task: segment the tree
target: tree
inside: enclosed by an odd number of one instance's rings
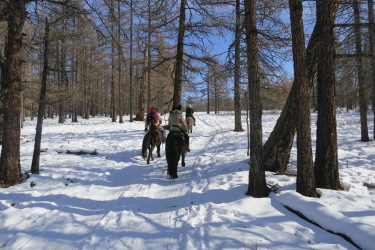
[[[241,132],[243,131],[241,120],[241,101],[240,103],[241,97],[240,99],[241,92],[240,81],[241,77],[240,72],[240,56],[241,50],[240,52],[241,30],[241,7],[240,0],[236,0],[236,10],[235,39],[234,44],[235,42],[235,54],[234,77],[234,99],[235,121],[235,126],[234,131]]]
[[[26,16],[26,10],[25,1],[21,0],[8,1],[7,11],[5,19],[8,25],[7,40],[6,44],[5,57],[7,59],[5,62],[4,78],[5,78],[2,94],[4,99],[4,114],[3,137],[3,142],[0,163],[0,186],[6,186],[13,185],[21,182],[20,155],[20,108],[21,106],[20,99],[22,68],[21,64],[22,62],[21,52],[23,35],[22,30]]]
[[[296,97],[294,105],[294,109],[296,110],[297,128],[297,192],[303,195],[313,197],[317,197],[314,175],[312,155],[311,136],[311,128],[309,104],[309,84],[306,72],[306,61],[305,42],[303,22],[302,16],[303,8],[301,0],[289,0],[290,14],[292,33],[293,56],[294,66],[294,80],[297,87],[296,92]]]
[[[373,127],[375,128],[375,61],[374,34],[375,30],[374,29],[374,15],[373,10],[374,12],[373,4],[373,0],[368,0],[368,20],[370,25],[369,26],[369,43],[371,59],[371,76],[370,78],[373,84],[372,85],[372,100],[373,120]],[[375,129],[373,131],[373,139],[375,139]]]
[[[116,87],[115,80],[115,63],[116,65],[115,58],[115,52],[116,54],[115,47],[115,34],[114,36],[115,30],[115,23],[114,4],[114,0],[110,0],[109,12],[110,18],[110,35],[112,39],[111,40],[111,101],[110,99],[111,105],[111,112],[112,122],[116,122],[117,118],[115,100],[115,85]]]
[[[249,182],[247,194],[257,198],[262,197],[267,197],[268,193],[266,184],[263,160],[262,143],[262,123],[261,119],[262,113],[259,92],[260,85],[259,72],[258,49],[258,41],[256,23],[255,0],[245,0],[245,17],[246,37],[247,53],[248,75],[248,84],[250,108],[250,161]]]
[[[130,0],[129,4],[130,10],[130,31],[129,29],[130,35],[130,39],[129,44],[130,42],[129,51],[130,55],[129,62],[129,110],[130,122],[133,122],[133,12],[134,14],[133,5],[133,0]],[[138,112],[136,112],[136,118],[134,119],[142,121],[144,120],[144,95],[143,97],[143,101],[140,97],[138,107]],[[142,95],[139,96],[142,97]]]
[[[34,149],[31,167],[31,173],[35,174],[39,174],[39,168],[40,150],[42,133],[43,119],[45,108],[46,94],[47,80],[49,68],[49,64],[48,60],[49,54],[49,23],[47,18],[46,21],[44,44],[44,64],[43,68],[41,86],[38,111],[36,131],[35,138]]]
[[[297,83],[296,85],[294,81],[286,102],[274,128],[265,144],[263,148],[264,156],[265,170],[282,173],[286,171],[290,156],[290,152],[293,145],[294,135],[295,137],[297,123],[295,113],[296,113],[294,105],[292,104],[296,102]],[[313,31],[306,52],[306,59],[307,75],[309,86],[304,86],[310,89],[313,84],[313,81],[317,71],[317,38],[318,30],[316,24]]]
[[[180,8],[179,25],[178,32],[177,45],[177,49],[175,63],[174,89],[173,102],[173,106],[179,104],[181,104],[182,98],[182,82],[183,66],[184,44],[185,28],[186,8],[187,0],[181,0]]]
[[[335,82],[335,47],[334,22],[337,9],[334,1],[317,0],[317,26],[319,30],[318,37],[318,107],[317,130],[316,152],[315,165],[314,164],[316,183],[317,187],[337,190],[341,187],[339,179],[337,143],[336,118]]]
[[[359,106],[360,110],[361,130],[361,141],[369,141],[367,118],[367,102],[365,82],[363,64],[363,60],[362,56],[358,56],[356,58],[358,79],[359,91]],[[355,50],[357,54],[362,55],[362,39],[360,27],[359,28],[360,22],[360,13],[358,0],[353,0],[354,23],[355,43]]]

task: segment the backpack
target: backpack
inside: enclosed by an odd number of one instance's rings
[[[156,122],[156,120],[154,116],[155,114],[155,112],[151,112],[153,113],[149,113],[147,116],[147,124],[155,124]]]

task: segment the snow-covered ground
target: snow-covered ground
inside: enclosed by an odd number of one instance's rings
[[[295,192],[295,177],[266,172],[267,183],[279,186],[278,194],[273,193],[267,198],[253,198],[246,195],[248,179],[247,132],[234,132],[234,114],[208,115],[204,113],[196,113],[197,123],[191,136],[191,152],[187,154],[186,167],[178,169],[179,179],[172,181],[167,178],[164,146],[161,151],[162,157],[147,165],[141,156],[141,146],[144,133],[144,122],[128,122],[129,117],[125,117],[125,124],[113,123],[106,117],[81,120],[77,123],[58,124],[56,119],[44,120],[40,175],[31,175],[25,183],[0,190],[0,248],[7,249],[212,249],[356,249],[355,245],[328,231],[349,235],[357,246],[363,249],[375,249],[375,190],[363,185],[375,185],[375,142],[360,142],[359,113],[346,113],[337,115],[340,173],[340,180],[346,191],[318,190],[321,195],[319,199],[306,198]],[[21,147],[22,172],[30,172],[36,121],[27,120],[22,130]],[[264,113],[263,122],[264,142],[269,135],[278,117],[278,112]],[[299,211],[305,216],[323,226],[325,230],[299,217],[283,206]],[[82,155],[66,154],[67,151],[97,151],[98,155]],[[296,152],[293,148],[289,171],[295,172]],[[315,128],[316,114],[312,114],[312,134],[315,139]],[[246,129],[245,116],[242,125]]]

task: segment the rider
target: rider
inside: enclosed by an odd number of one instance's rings
[[[148,128],[151,128],[151,125],[147,118],[151,115],[153,116],[154,120],[154,124],[161,133],[162,135],[163,144],[165,142],[165,138],[166,138],[165,134],[165,130],[164,129],[161,125],[162,123],[162,119],[160,115],[155,107],[151,107],[151,108],[148,114],[146,114],[145,125],[145,132],[148,132]]]
[[[186,114],[185,116],[187,120],[188,117],[192,117],[194,121],[194,123],[193,123],[195,127],[196,118],[195,120],[195,117],[193,115],[194,111],[191,105],[190,103],[186,109]]]
[[[185,120],[181,111],[181,105],[174,105],[170,114],[168,122],[170,129],[171,132],[182,132],[185,138],[185,140],[187,143],[188,147],[187,151],[190,152],[189,141],[189,137],[187,133],[187,126]]]

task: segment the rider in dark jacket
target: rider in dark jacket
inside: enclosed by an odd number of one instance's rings
[[[191,104],[190,103],[186,109],[186,115],[185,113],[186,120],[188,117],[192,117],[194,121],[193,125],[195,126],[195,121],[196,123],[195,117],[193,115],[194,111],[192,107],[191,108]]]

